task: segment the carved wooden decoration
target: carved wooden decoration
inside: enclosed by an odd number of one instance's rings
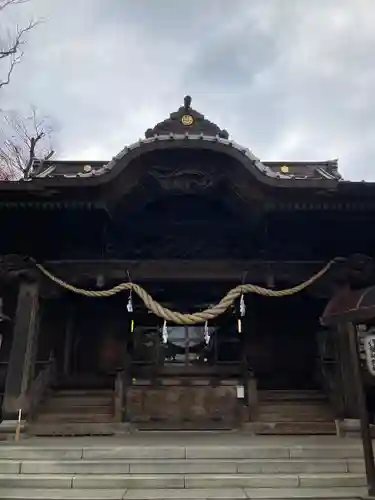
[[[163,190],[172,191],[176,191],[191,194],[195,194],[212,187],[217,184],[220,178],[218,170],[213,166],[205,165],[204,169],[200,168],[195,165],[181,165],[174,169],[167,165],[167,166],[158,165],[152,167],[149,171],[149,173],[159,184]]]
[[[367,335],[364,339],[364,348],[366,356],[366,363],[369,373],[373,376],[375,376],[375,333],[371,333],[373,334]]]

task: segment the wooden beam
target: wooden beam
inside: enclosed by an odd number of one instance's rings
[[[276,282],[295,283],[302,282],[324,267],[327,262],[319,261],[290,261],[222,260],[97,260],[64,261],[45,261],[44,266],[55,275],[72,283],[96,280],[98,276],[102,276],[106,282],[111,281],[119,282],[128,280],[128,275],[134,282],[163,281],[220,281],[238,283],[244,281],[248,283],[267,283],[268,279]]]

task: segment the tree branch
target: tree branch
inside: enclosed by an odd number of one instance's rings
[[[11,5],[16,5],[28,3],[31,0],[0,0],[0,12],[7,7]]]
[[[28,25],[22,28],[17,27],[16,33],[14,37],[9,34],[8,41],[4,47],[0,47],[0,61],[9,59],[9,66],[4,79],[0,79],[0,89],[10,83],[11,77],[15,67],[21,60],[23,56],[22,46],[25,42],[25,37],[29,31],[33,29],[39,22],[31,20]],[[26,3],[30,0],[0,0],[0,13],[7,7]]]
[[[30,21],[26,27],[22,28],[17,28],[17,32],[14,40],[10,44],[7,48],[0,49],[0,59],[2,59],[16,54],[20,49],[20,47],[24,42],[23,38],[25,34],[34,28],[38,23],[38,21]]]

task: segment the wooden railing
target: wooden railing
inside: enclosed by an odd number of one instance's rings
[[[115,422],[122,422],[123,418],[124,407],[125,395],[125,382],[124,371],[117,371],[115,382],[114,401],[114,418]]]
[[[338,358],[337,339],[334,335],[333,331],[323,330],[317,333],[318,348],[319,346],[318,356],[316,359],[317,375],[320,383],[329,401],[334,414],[335,418],[340,419],[342,418],[345,412],[345,406],[342,391],[342,384],[340,368],[340,363]]]
[[[36,377],[31,384],[24,398],[24,406],[23,410],[27,415],[30,420],[35,414],[37,408],[40,404],[46,392],[55,380],[56,370],[56,364],[55,360],[52,356],[43,369],[41,369]]]

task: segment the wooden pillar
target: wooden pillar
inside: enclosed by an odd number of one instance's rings
[[[23,412],[27,412],[27,402],[25,398],[29,385],[32,380],[34,372],[37,348],[39,296],[38,284],[35,282],[21,282],[19,288],[17,308],[15,317],[13,338],[8,367],[5,386],[5,391],[2,408],[3,419],[11,420],[17,418],[18,410],[22,408]]]
[[[337,336],[338,358],[340,366],[342,388],[342,392],[344,416],[347,418],[359,418],[358,401],[353,375],[352,364],[350,354],[350,349],[349,338],[345,328],[341,323],[337,327]]]
[[[71,371],[71,366],[73,346],[74,330],[74,325],[75,327],[73,313],[73,309],[72,307],[68,309],[68,314],[65,328],[64,349],[63,368],[63,372],[64,376],[70,375]]]

